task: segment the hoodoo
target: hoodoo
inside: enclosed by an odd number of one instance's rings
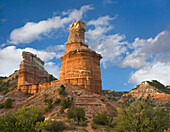
[[[86,30],[86,25],[83,21],[79,20],[76,20],[69,28],[69,35],[67,43],[64,45],[66,46],[64,55],[61,58],[61,63],[60,76],[59,80],[62,80],[76,86],[78,86],[88,91],[90,91],[98,94],[102,94],[101,74],[100,67],[100,60],[102,57],[102,56],[89,48],[88,47],[84,40],[85,38],[84,34]]]

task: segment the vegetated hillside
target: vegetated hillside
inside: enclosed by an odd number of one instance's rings
[[[13,91],[16,87],[17,89],[18,75],[18,71],[16,70],[15,72],[8,77],[1,77],[0,82],[0,95],[4,95],[11,91]]]
[[[12,72],[11,76],[10,74],[8,78],[7,76],[6,79],[2,80],[5,82],[9,80],[19,79],[18,78],[19,71],[17,70],[15,70],[13,74]]]
[[[141,99],[149,100],[153,103],[151,104],[160,105],[164,106],[164,105],[169,107],[169,105],[168,105],[170,101],[170,91],[169,87],[165,87],[164,85],[159,82],[155,80],[151,80],[153,81],[145,81],[141,83],[142,84],[136,86],[128,93],[122,96],[120,100],[118,101],[121,102],[125,102],[130,103],[136,100]]]
[[[128,91],[123,91],[119,92],[112,90],[103,90],[103,95],[106,96],[110,101],[110,99],[114,101],[118,101],[121,97],[123,95],[128,93]]]
[[[64,82],[61,82],[57,80],[55,84],[55,85],[49,87],[43,90],[36,94],[32,95],[31,95],[27,98],[28,94],[26,92],[25,94],[18,91],[13,91],[9,93],[3,97],[0,98],[0,103],[4,103],[7,98],[11,98],[13,101],[12,109],[9,109],[8,112],[10,111],[14,111],[14,112],[19,108],[23,106],[35,106],[39,108],[45,114],[46,118],[54,119],[58,119],[65,118],[67,114],[68,109],[71,106],[81,107],[85,110],[86,114],[86,118],[90,120],[92,119],[93,114],[95,114],[98,112],[107,111],[107,115],[113,116],[117,114],[117,112],[116,108],[121,108],[121,105],[111,100],[108,100],[108,98],[102,95],[97,95],[99,94],[92,93],[80,88]],[[6,114],[7,110],[5,109],[1,109],[0,111],[0,115],[2,115]],[[66,105],[66,106],[59,105],[54,102],[59,99],[61,100],[61,104]],[[63,84],[65,88],[63,89],[65,89],[62,93],[62,84]],[[69,106],[70,101],[71,105]]]

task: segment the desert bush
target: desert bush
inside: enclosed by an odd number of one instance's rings
[[[59,91],[59,95],[62,95],[63,94],[63,90],[61,88]]]
[[[0,109],[4,108],[4,104],[2,103],[0,103]]]
[[[102,99],[100,100],[103,102],[106,100]]]
[[[9,90],[12,91],[16,88],[17,88],[17,85],[13,85],[12,89]]]
[[[10,78],[6,83],[7,88],[8,87],[10,82]]]
[[[154,108],[146,103],[146,102],[137,101],[133,103],[127,108],[123,109],[118,109],[118,116],[116,120],[117,120],[115,128],[115,131],[137,131],[141,132],[146,131],[163,131],[165,128],[167,131],[168,127],[169,117],[168,113],[164,111],[161,109]]]
[[[45,99],[44,101],[47,105],[46,107],[45,105],[44,111],[47,112],[51,110],[53,106],[52,104],[53,100],[51,99]]]
[[[107,125],[108,123],[108,119],[106,111],[101,112],[103,113],[97,113],[97,115],[93,115],[93,120],[91,121],[95,124],[102,125]]]
[[[66,97],[68,98],[62,100],[60,104],[63,109],[65,109],[71,106],[71,105],[73,101],[71,101],[70,97]]]
[[[25,96],[29,96],[29,94],[27,90],[25,93]]]
[[[66,128],[65,124],[61,121],[56,121],[48,120],[44,122],[37,122],[36,127],[37,130],[40,131],[50,131],[55,132],[62,131]]]
[[[40,122],[44,121],[45,118],[44,118],[42,114],[37,108],[33,107],[23,107],[19,109],[17,113],[9,113],[4,116],[5,117],[0,118],[0,130],[3,132],[36,132],[35,128],[34,127],[36,123],[36,122]]]
[[[10,92],[8,88],[4,89],[4,91],[2,93],[2,95],[6,95],[9,91]]]
[[[15,78],[18,79],[18,75],[15,75]]]
[[[73,98],[74,99],[72,95],[71,100],[71,102],[73,102]]]
[[[80,120],[82,123],[85,119],[85,112],[83,108],[76,107],[72,107],[68,112],[67,117],[69,119],[74,119],[75,122],[76,120],[79,124]]]
[[[52,104],[53,100],[51,98],[49,99],[45,99],[44,102],[48,104]]]
[[[59,95],[67,95],[66,91],[65,90],[65,86],[62,84],[60,87],[59,91]]]
[[[12,99],[9,98],[5,101],[4,106],[6,108],[11,108],[12,106]]]
[[[64,91],[65,90],[65,86],[63,84],[59,87]]]
[[[61,100],[62,99],[56,98],[55,103],[56,105],[60,104]]]

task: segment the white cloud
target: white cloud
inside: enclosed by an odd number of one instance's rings
[[[147,58],[147,55],[145,53],[141,53],[135,52],[131,54],[130,54],[126,57],[122,63],[123,68],[124,67],[129,66],[133,68],[140,68],[145,66],[149,63],[145,62]]]
[[[0,48],[2,48],[7,44],[4,43],[3,42],[0,46]]]
[[[170,84],[170,78],[168,77],[168,73],[170,73],[170,28],[167,29],[158,34],[155,38],[143,39],[136,38],[133,43],[129,43],[125,41],[125,37],[124,35],[116,34],[109,34],[108,32],[113,29],[113,26],[112,26],[110,21],[116,19],[108,16],[103,16],[105,17],[99,17],[98,19],[89,21],[86,25],[90,25],[94,26],[94,29],[89,29],[86,34],[87,40],[87,42],[91,48],[99,53],[103,56],[102,63],[105,69],[109,66],[116,65],[122,66],[120,67],[125,67],[129,66],[133,68],[137,68],[137,71],[131,75],[129,82],[132,83],[139,83],[145,80],[151,80],[155,79],[167,85]]]
[[[116,19],[116,17],[112,18],[108,16],[103,16],[105,17],[99,17],[98,19],[89,21],[87,24],[88,25],[92,25],[96,28],[93,29],[89,29],[86,34],[87,42],[91,48],[99,53],[103,56],[102,63],[105,69],[106,68],[109,66],[116,65],[114,64],[119,65],[119,64],[123,58],[123,55],[126,54],[127,49],[126,46],[127,41],[124,41],[125,37],[124,35],[115,34],[109,35],[107,35],[108,31],[109,31],[114,28],[113,27],[110,23],[110,21]]]
[[[45,50],[52,52],[57,52],[61,50],[63,51],[65,48],[65,46],[63,45],[54,45],[56,46],[51,46],[47,47],[47,49]]]
[[[145,39],[147,40],[143,39],[136,38],[134,42],[132,44],[132,53],[127,56],[126,57],[122,63],[123,68],[124,67],[129,66],[136,68],[140,68],[146,66],[147,66],[148,62],[165,62],[170,61],[170,29],[166,29],[168,30],[163,31],[157,35],[153,40],[153,38]]]
[[[41,50],[39,51],[32,48],[19,49],[18,47],[18,49],[14,46],[8,46],[8,47],[1,49],[0,50],[0,76],[8,76],[14,72],[15,70],[19,69],[19,64],[21,63],[22,57],[22,51],[28,51],[32,53],[37,54],[37,56],[47,63],[55,57],[57,58],[57,54],[54,52],[49,52]],[[49,66],[48,68],[48,63],[47,66],[47,70],[51,69],[50,68]],[[53,66],[55,66],[54,64]]]
[[[154,79],[159,81],[163,83],[164,84],[169,85],[170,83],[170,75],[169,77],[170,69],[170,29],[168,28],[167,30],[163,31],[156,36],[155,38],[143,39],[136,38],[134,42],[132,44],[132,52],[128,55],[125,58],[122,63],[123,68],[124,67],[129,66],[135,68],[139,68],[136,72],[131,75],[129,82],[135,83],[139,83],[146,80],[152,80]]]
[[[59,78],[60,70],[60,69],[59,65],[54,63],[55,62],[47,62],[49,63],[45,63],[45,68],[48,72],[48,73],[53,75],[58,78]]]
[[[165,63],[159,62],[150,66],[145,67],[140,69],[134,73],[132,75],[129,81],[131,83],[141,83],[143,81],[153,80],[157,80],[164,84],[165,85],[169,85],[170,83],[170,62]]]
[[[51,46],[47,47],[46,51],[50,52],[54,52],[57,53],[56,56],[57,59],[61,57],[63,55],[64,55],[65,46],[63,45],[54,45],[56,46]]]
[[[47,36],[54,30],[56,30],[63,27],[63,28],[68,24],[74,20],[79,19],[81,19],[83,15],[86,11],[94,9],[89,5],[84,5],[86,6],[82,6],[79,10],[75,9],[73,10],[69,10],[68,14],[67,14],[68,16],[61,18],[60,16],[56,16],[48,19],[46,20],[41,21],[37,23],[31,22],[27,22],[24,26],[13,30],[10,35],[10,40],[8,40],[8,43],[16,44],[23,43],[30,43],[34,41],[34,40],[38,40],[42,38],[42,36]]]
[[[7,76],[14,72],[17,69],[19,69],[19,65],[21,61],[22,56],[21,54],[22,50],[20,49],[16,49],[16,47],[14,46],[10,46],[3,49],[0,49],[0,75],[3,76]]]

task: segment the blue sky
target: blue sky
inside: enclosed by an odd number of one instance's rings
[[[170,0],[91,0],[82,1],[78,0],[61,0],[63,1],[51,0],[1,0],[0,3],[0,76],[9,76],[14,70],[19,69],[19,65],[21,61],[21,54],[23,50],[27,50],[36,54],[43,60],[45,61],[45,67],[48,72],[51,73],[57,77],[59,77],[60,63],[60,56],[63,55],[64,47],[68,37],[68,28],[71,23],[78,19],[82,19],[87,24],[86,35],[86,42],[90,48],[102,54],[103,58],[101,61],[102,83],[103,89],[110,89],[120,91],[133,89],[131,88],[143,81],[148,80],[156,79],[166,85],[170,85],[170,77],[168,73],[170,73]]]

